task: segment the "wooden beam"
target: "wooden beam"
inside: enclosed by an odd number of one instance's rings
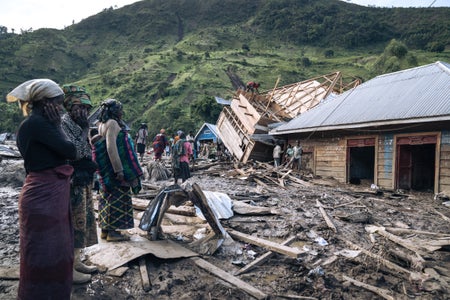
[[[384,227],[372,225],[367,225],[365,228],[366,232],[371,233],[376,233],[390,240],[391,241],[396,243],[420,255],[425,255],[429,252],[436,251],[442,247],[438,245],[433,245],[425,241],[419,245],[411,242],[409,240],[403,239],[397,236],[386,231]],[[443,244],[448,244],[447,242]]]
[[[188,258],[198,266],[203,269],[211,273],[221,279],[235,286],[241,290],[258,299],[267,299],[268,295],[259,290],[252,286],[217,267],[203,259],[196,257],[198,258]]]
[[[386,230],[392,233],[399,234],[417,234],[422,235],[439,236],[450,237],[449,233],[445,233],[433,232],[427,231],[417,230],[406,228],[386,227],[385,228]]]
[[[144,256],[139,259],[139,267],[142,281],[143,289],[147,292],[151,290],[151,283],[149,278],[146,264],[146,260]]]
[[[260,256],[252,262],[244,267],[237,271],[234,275],[240,275],[259,265],[260,265],[268,259],[275,253],[271,251],[269,251],[264,254]],[[293,236],[289,238],[281,243],[281,245],[285,245],[286,246],[288,245],[298,237],[295,236]]]
[[[336,234],[337,230],[337,229],[327,214],[323,207],[322,203],[318,200],[316,200],[316,202],[322,215],[326,222],[329,228],[332,229]]]
[[[355,285],[355,286],[364,288],[375,293],[385,299],[390,300],[394,300],[399,298],[395,297],[394,297],[392,292],[387,290],[382,289],[368,284],[361,282],[347,276],[343,275],[343,279],[350,282]]]
[[[416,279],[424,281],[428,278],[428,276],[419,272],[411,271],[404,268],[388,260],[384,259],[384,258],[369,251],[349,241],[345,240],[343,241],[352,248],[355,249],[360,250],[361,252],[369,257],[373,258],[378,263],[388,268],[388,269],[396,271],[396,272],[404,274],[409,275],[409,279]]]
[[[0,279],[19,279],[20,275],[20,270],[19,265],[15,265],[13,266],[0,266]]]
[[[245,242],[265,248],[270,250],[274,252],[280,253],[294,258],[298,258],[304,251],[291,247],[283,245],[267,240],[256,237],[243,233],[233,230],[226,230],[232,237]]]
[[[148,205],[150,202],[150,200],[137,198],[136,197],[132,197],[132,203],[133,209],[144,211],[147,209]]]

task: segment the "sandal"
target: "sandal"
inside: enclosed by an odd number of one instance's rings
[[[108,230],[102,229],[101,228],[101,233],[100,235],[101,239],[107,239],[108,234]]]
[[[126,241],[130,239],[129,237],[124,235],[119,232],[115,231],[111,230],[113,231],[108,231],[107,238],[105,239],[109,242],[113,242]]]

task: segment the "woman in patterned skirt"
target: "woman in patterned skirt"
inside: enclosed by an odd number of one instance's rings
[[[121,102],[114,99],[108,99],[102,103],[99,118],[98,128],[99,134],[92,139],[94,150],[93,154],[95,160],[98,165],[98,172],[100,176],[101,192],[99,202],[99,213],[98,220],[101,231],[101,238],[111,242],[121,241],[130,239],[117,230],[134,228],[132,203],[131,196],[131,192],[138,193],[141,188],[140,177],[143,173],[136,154],[133,140],[130,136],[122,119],[123,109]]]

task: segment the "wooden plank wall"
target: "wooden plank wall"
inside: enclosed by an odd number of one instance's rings
[[[376,157],[377,169],[378,172],[377,175],[378,182],[376,183],[379,187],[384,188],[392,189],[394,186],[394,182],[393,180],[394,176],[393,172],[394,168],[394,138],[393,134],[383,134],[379,136],[378,143],[378,157]]]
[[[439,164],[439,186],[438,188],[439,192],[443,192],[450,193],[450,131],[442,131],[441,136],[441,140]]]
[[[308,140],[299,140],[303,148],[308,150],[302,158],[302,167],[312,167],[315,175],[325,177],[332,177],[341,182],[346,182],[346,140],[343,136],[338,138],[314,139]],[[377,167],[377,184],[380,188],[393,189],[395,184],[394,180],[395,176],[395,145],[394,141],[395,137],[392,133],[378,135],[378,139],[376,163]],[[442,131],[440,145],[440,155],[438,163],[439,176],[438,179],[439,184],[438,191],[450,194],[450,131]],[[289,140],[290,145],[295,145],[296,140]],[[314,162],[310,161],[306,162],[307,156],[310,160],[313,156]]]
[[[343,138],[328,138],[324,139],[300,140],[301,147],[308,150],[310,149],[314,149],[314,174],[318,176],[327,177],[332,177],[341,182],[346,182],[346,140]],[[295,145],[295,140],[288,141],[293,145]],[[311,165],[310,161],[307,165]],[[304,166],[303,161],[301,166]]]
[[[238,132],[235,129],[224,113],[225,112],[221,112],[216,125],[218,130],[218,133],[223,143],[238,160],[242,159],[243,154],[243,150],[241,148],[242,139]]]
[[[236,115],[248,134],[252,134],[255,130],[254,126],[258,121],[260,117],[259,113],[256,110],[247,100],[244,95],[240,94],[238,99],[233,99],[231,103],[231,108]]]

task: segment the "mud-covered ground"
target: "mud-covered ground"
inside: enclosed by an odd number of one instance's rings
[[[311,178],[305,174],[291,173],[295,177],[304,180],[304,184],[285,178],[285,188],[269,180],[258,184],[252,176],[239,175],[231,164],[220,164],[210,169],[195,171],[189,181],[197,184],[204,190],[226,193],[231,199],[253,205],[272,208],[276,214],[264,215],[236,215],[220,222],[226,230],[234,230],[267,240],[280,243],[293,235],[296,239],[289,245],[304,251],[299,257],[293,258],[283,254],[275,253],[262,264],[236,277],[267,295],[269,299],[384,299],[449,299],[450,257],[445,245],[450,243],[446,236],[450,231],[450,209],[445,205],[446,197],[436,197],[431,193],[404,193],[372,190],[367,182],[360,185],[342,185],[330,179]],[[72,299],[256,299],[241,288],[231,284],[201,269],[189,259],[162,260],[152,256],[147,256],[147,265],[151,286],[149,292],[143,289],[137,260],[127,264],[129,268],[122,277],[111,276],[104,273],[95,273],[91,283],[74,286]],[[0,266],[18,266],[18,228],[17,201],[22,179],[20,161],[4,159],[0,165]],[[233,239],[233,244],[220,247],[213,255],[201,258],[233,275],[244,266],[265,253],[266,249]],[[0,299],[14,299],[17,291],[17,280],[0,279]],[[377,226],[382,232],[369,234],[367,225]],[[260,173],[277,178],[269,169],[260,169]],[[173,184],[169,180],[153,183],[162,186]],[[336,230],[326,222],[323,212],[327,214]],[[377,289],[378,293],[367,287],[356,286],[360,282]]]

